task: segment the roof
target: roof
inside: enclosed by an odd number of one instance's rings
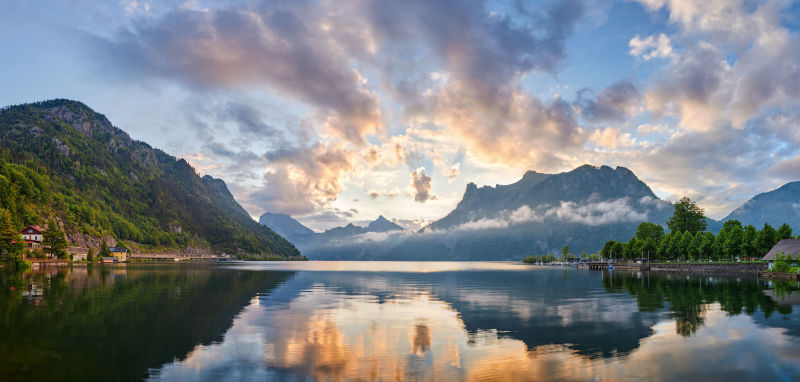
[[[783,239],[778,242],[761,260],[774,260],[777,254],[783,252],[786,254],[790,254],[794,257],[800,255],[800,239]]]
[[[109,250],[111,252],[126,252],[129,250],[125,247],[110,247]]]
[[[22,229],[20,232],[23,232],[29,228],[32,228],[40,233],[42,233],[44,230],[40,227],[37,225],[29,225]]]

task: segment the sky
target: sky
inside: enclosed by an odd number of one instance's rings
[[[190,162],[200,174],[222,178],[245,209],[256,218],[266,211],[289,214],[317,231],[352,222],[359,224],[383,215],[412,229],[445,215],[459,202],[467,184],[490,185],[514,183],[528,170],[555,174],[586,164],[628,167],[666,201],[689,195],[713,218],[721,218],[751,197],[800,178],[800,1],[705,0],[555,1],[403,0],[282,1],[6,0],[0,3],[0,106],[58,98],[79,99],[135,138]]]

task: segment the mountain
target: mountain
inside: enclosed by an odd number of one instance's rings
[[[118,240],[124,240],[135,249],[144,251],[225,252],[245,258],[300,258],[300,253],[293,245],[270,229],[258,224],[234,199],[223,180],[208,176],[200,177],[185,160],[176,158],[143,142],[133,140],[125,132],[111,124],[107,118],[79,102],[61,99],[0,108],[0,207],[11,211],[16,225],[43,224],[54,218],[63,228],[74,245],[97,247],[101,238],[107,238],[112,245]]]
[[[723,221],[732,220],[738,220],[744,225],[754,225],[759,230],[766,222],[776,228],[784,223],[788,223],[792,228],[794,232],[800,231],[800,182],[791,182],[775,190],[757,195],[730,213]]]
[[[584,165],[571,171],[553,175],[528,171],[519,182],[508,185],[486,186],[479,188],[473,183],[469,183],[462,199],[451,213],[430,225],[426,229],[437,230],[448,229],[455,226],[495,215],[500,211],[509,211],[516,210],[524,206],[534,209],[546,206],[558,206],[562,203],[592,203],[623,198],[628,198],[633,202],[637,203],[643,200],[654,201],[658,199],[648,186],[637,178],[631,171],[623,167],[611,168],[607,166],[596,167],[589,165]]]
[[[293,242],[296,239],[310,236],[316,233],[288,215],[265,212],[259,219],[260,224],[268,227],[282,236]]]
[[[348,253],[358,252],[360,257],[369,258],[368,253],[374,252],[372,247],[384,245],[381,241],[376,242],[375,238],[406,232],[402,227],[390,221],[381,215],[365,227],[355,225],[351,223],[345,226],[332,228],[320,233],[315,233],[294,219],[287,215],[265,213],[258,222],[271,228],[277,232],[285,232],[286,237],[306,254],[317,254],[321,258],[329,257],[333,253],[344,252],[343,256],[334,256],[334,258],[348,258]]]
[[[545,174],[529,171],[515,184],[478,187],[473,183],[468,184],[461,200],[453,211],[414,234],[397,232],[364,240],[342,242],[324,247],[305,250],[309,257],[317,259],[446,260],[517,260],[529,254],[560,253],[561,247],[568,244],[572,253],[595,252],[609,239],[630,239],[641,222],[649,221],[665,225],[673,210],[671,203],[659,199],[645,183],[640,180],[628,168],[584,165],[571,171],[557,174]]]
[[[370,223],[367,227],[366,231],[379,233],[386,232],[403,230],[403,228],[395,223],[391,222],[381,215],[376,219],[376,220]]]

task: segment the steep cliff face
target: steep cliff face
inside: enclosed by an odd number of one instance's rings
[[[642,213],[659,213],[662,208],[658,208],[657,198],[650,188],[625,167],[613,169],[607,166],[598,167],[585,165],[568,172],[557,174],[543,174],[532,171],[527,172],[520,181],[509,185],[486,186],[479,188],[473,183],[468,184],[462,199],[450,214],[426,227],[427,230],[444,230],[473,221],[494,217],[503,211],[513,211],[525,206],[533,210],[558,207],[563,203],[585,204],[619,200],[625,198],[633,208],[637,208]]]
[[[219,251],[257,255],[300,257],[299,253],[293,245],[269,229],[256,223],[235,200],[222,180],[206,176],[201,178],[187,162],[131,138],[127,133],[113,126],[107,118],[79,102],[67,100],[54,100],[0,109],[0,187],[8,191],[0,193],[0,207],[11,211],[17,225],[44,224],[50,217],[62,222],[73,244],[94,246],[102,237],[137,243],[141,249],[170,249],[190,251]]]

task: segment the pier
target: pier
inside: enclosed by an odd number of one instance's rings
[[[129,255],[129,259],[134,260],[166,261],[171,261],[175,262],[182,261],[212,261],[229,260],[230,256],[226,256],[203,254],[180,254],[158,253],[134,253]]]
[[[586,264],[589,270],[597,270],[608,269],[608,267],[610,263],[606,262],[590,262]]]

